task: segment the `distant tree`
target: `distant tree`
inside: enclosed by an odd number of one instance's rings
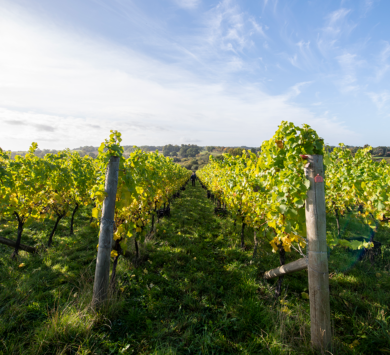
[[[385,146],[381,146],[383,147],[380,147],[381,151],[380,154],[380,156],[384,156],[382,157],[386,156],[387,152],[387,147]]]
[[[213,151],[215,147],[213,146],[207,146],[206,149],[207,152],[212,152]]]
[[[209,156],[211,155],[207,154],[205,154],[201,156],[197,159],[199,163],[199,164],[206,163],[209,161]]]
[[[234,156],[239,156],[243,154],[241,153],[245,150],[243,148],[237,147],[235,148],[227,148],[226,152]]]
[[[187,150],[187,156],[190,157],[194,157],[199,154],[200,150],[199,147],[192,147]]]
[[[182,157],[194,157],[198,154],[200,153],[201,149],[202,148],[196,145],[186,145],[182,144],[179,151],[179,155]]]
[[[176,153],[179,152],[180,148],[180,147],[176,145],[168,144],[169,145],[165,145],[162,150],[164,156],[172,156],[171,153],[176,152]]]

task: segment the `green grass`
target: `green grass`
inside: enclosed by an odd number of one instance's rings
[[[220,218],[213,215],[213,205],[199,185],[194,188],[189,185],[179,198],[173,202],[171,210],[172,217],[163,219],[157,227],[158,232],[141,247],[141,254],[150,256],[147,262],[136,268],[127,259],[119,259],[117,287],[107,307],[96,314],[89,306],[91,301],[98,230],[89,227],[90,210],[84,208],[76,219],[76,236],[68,236],[68,220],[61,221],[60,229],[54,238],[54,247],[35,256],[22,252],[17,262],[10,260],[11,249],[0,244],[0,354],[315,354],[310,348],[309,302],[301,297],[301,292],[307,292],[307,271],[301,271],[284,278],[282,298],[274,299],[275,280],[264,281],[261,277],[263,271],[278,266],[278,258],[265,240],[260,244],[257,258],[252,259],[253,229],[246,229],[247,252],[239,247],[240,225],[235,226],[230,218]],[[390,265],[389,232],[382,228],[375,237],[383,243],[382,254],[373,265],[368,261],[358,261],[358,254],[339,247],[331,251],[329,260],[332,324],[334,335],[332,354],[374,354],[390,352],[389,312],[390,296]],[[43,245],[53,222],[48,220],[45,224],[35,224],[25,230],[22,243],[32,245]],[[345,237],[368,236],[370,231],[347,216],[342,220]],[[9,221],[0,221],[0,232],[3,237],[15,238],[15,226]],[[335,232],[335,221],[328,217],[328,231]],[[298,255],[291,253],[287,256],[287,262],[297,259]]]

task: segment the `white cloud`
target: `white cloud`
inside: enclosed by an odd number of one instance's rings
[[[342,74],[341,78],[336,81],[339,87],[341,92],[346,93],[358,90],[359,86],[357,83],[357,77],[356,72],[358,68],[364,64],[364,60],[358,60],[356,54],[346,53],[337,57],[338,62],[342,70]]]
[[[385,41],[383,50],[380,52],[379,57],[379,64],[376,69],[376,81],[381,81],[390,68],[390,65],[388,61],[390,56],[390,46],[389,42]]]
[[[306,70],[308,69],[312,69],[317,66],[317,62],[314,58],[311,49],[311,42],[302,40],[297,43],[297,44],[303,65]]]
[[[264,31],[263,26],[264,25],[259,24],[254,18],[250,18],[249,20],[252,25],[255,32],[256,32],[265,38],[267,38],[267,36]],[[267,29],[267,26],[264,27]]]
[[[299,68],[299,66],[297,62],[298,58],[297,59],[297,54],[293,54],[295,55],[293,57],[289,57],[288,59],[292,65],[298,68]]]
[[[348,9],[342,8],[330,13],[327,17],[327,22],[325,28],[324,26],[324,31],[334,36],[338,35],[340,33],[346,17],[350,12],[350,10]]]
[[[298,83],[291,87],[288,94],[290,98],[293,98],[301,94],[302,91],[301,90],[302,88],[311,84],[313,83],[310,81],[307,82],[302,82]]]
[[[365,0],[363,6],[364,13],[365,15],[372,9],[374,2],[373,0]]]
[[[382,110],[385,105],[386,105],[389,100],[390,102],[390,92],[386,91],[384,91],[380,93],[375,93],[373,92],[367,93],[368,95],[376,106],[377,106],[378,110]]]
[[[259,35],[266,38],[262,25],[257,22],[254,18],[241,11],[238,5],[233,0],[222,0],[220,3],[209,11],[207,15],[207,31],[206,38],[209,44],[213,46],[217,46],[224,50],[234,50],[234,52],[241,52],[245,49],[252,47],[254,44],[251,37],[255,35]]]
[[[325,18],[325,25],[321,30],[319,35],[317,39],[317,46],[320,51],[322,55],[327,56],[329,52],[335,48],[337,43],[341,37],[347,37],[353,30],[356,26],[356,24],[348,20],[347,18],[351,11],[350,9],[341,8],[329,14]]]
[[[0,47],[2,51],[0,58],[0,140],[3,149],[26,149],[32,141],[37,141],[41,148],[53,148],[76,147],[82,145],[97,145],[108,136],[110,129],[119,129],[123,134],[124,144],[152,144],[156,145],[189,141],[216,145],[259,146],[262,141],[271,137],[280,121],[289,120],[297,124],[308,123],[318,130],[320,135],[333,137],[335,142],[357,136],[337,120],[316,116],[308,110],[290,103],[291,93],[274,96],[262,92],[258,86],[244,83],[231,84],[222,80],[207,81],[175,65],[167,64],[134,51],[97,38],[91,38],[81,32],[75,33],[64,31],[20,13],[15,16],[10,12],[2,19],[0,31]],[[234,56],[229,70],[237,70],[242,66],[241,59]],[[232,21],[239,30],[240,18],[235,16]],[[300,84],[294,90],[297,95]]]

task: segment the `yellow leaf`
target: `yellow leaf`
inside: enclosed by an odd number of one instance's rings
[[[104,191],[99,191],[95,193],[95,195],[97,198],[99,202],[103,202],[105,198],[107,195],[108,194]]]
[[[116,250],[112,250],[111,253],[111,257],[115,257],[114,258],[118,256],[118,254]]]
[[[137,186],[136,189],[136,190],[138,194],[142,194],[144,191],[145,190],[141,187]]]
[[[270,227],[275,229],[276,227],[276,220],[274,220],[268,223],[269,228]]]
[[[19,264],[19,268],[26,266],[24,265],[26,264],[23,263]]]
[[[352,344],[354,347],[358,345],[359,345],[359,341],[357,339],[353,341]]]
[[[282,150],[283,146],[284,146],[282,141],[280,140],[276,140],[275,142],[280,150],[281,148]]]
[[[99,212],[98,208],[93,208],[92,211],[92,217],[95,218],[99,218]]]

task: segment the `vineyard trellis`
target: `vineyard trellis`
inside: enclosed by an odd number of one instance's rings
[[[211,158],[210,164],[198,172],[198,177],[208,190],[206,195],[216,201],[216,209],[221,213],[227,209],[241,225],[241,247],[245,249],[244,232],[246,227],[254,228],[255,254],[259,237],[268,239],[274,252],[279,254],[281,266],[263,273],[266,279],[279,277],[275,293],[280,296],[283,275],[299,270],[308,269],[312,340],[316,347],[327,348],[331,342],[328,267],[328,248],[340,245],[367,253],[375,244],[374,236],[379,224],[388,225],[390,209],[390,168],[385,162],[373,162],[369,147],[360,150],[354,155],[342,144],[329,153],[324,146],[323,141],[307,124],[300,128],[283,121],[273,138],[263,143],[259,155],[244,151],[242,156],[223,155],[222,159]],[[14,247],[12,257],[16,258],[20,249],[35,253],[37,249],[21,244],[23,229],[33,222],[49,217],[56,222],[47,242],[51,246],[59,220],[72,213],[71,231],[72,235],[74,216],[80,206],[93,204],[92,215],[94,225],[100,227],[93,304],[101,304],[107,298],[111,257],[114,261],[110,280],[114,286],[116,266],[121,255],[126,255],[129,241],[133,242],[137,259],[139,255],[138,244],[153,232],[154,220],[170,211],[170,203],[189,178],[190,172],[157,153],[146,153],[137,149],[125,160],[119,131],[112,131],[109,139],[101,144],[97,159],[82,157],[76,152],[65,151],[39,158],[34,154],[38,144],[33,143],[25,157],[18,156],[10,160],[10,153],[0,149],[0,215],[18,220],[18,230],[16,242],[0,237],[0,243]],[[352,215],[371,227],[372,232],[368,241],[343,239],[340,227],[340,218],[346,214]],[[326,213],[335,215],[338,226],[336,236],[326,232]],[[295,251],[303,258],[284,265],[285,253]]]

